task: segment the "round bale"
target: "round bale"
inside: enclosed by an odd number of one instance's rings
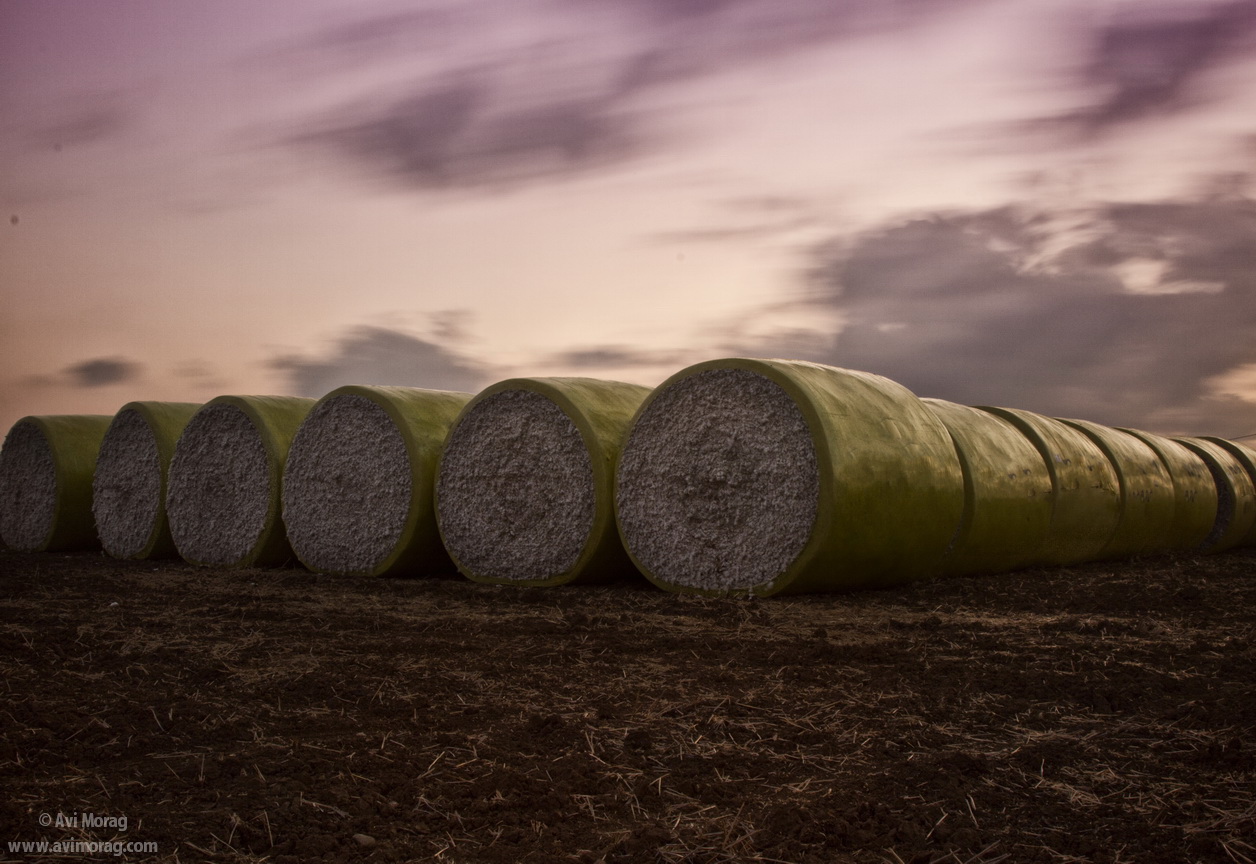
[[[1016,426],[1041,453],[1052,478],[1054,503],[1051,527],[1042,550],[1042,563],[1057,565],[1069,564],[1098,559],[1114,536],[1121,514],[1119,481],[1111,462],[1101,449],[1082,431],[1051,418],[1019,409],[980,406],[982,410],[998,415]]]
[[[458,417],[440,460],[436,490],[437,522],[446,548],[463,575],[480,582],[540,586],[605,580],[633,572],[615,530],[612,487],[616,460],[631,417],[649,393],[649,388],[626,383],[583,378],[517,378],[498,382],[475,396]]]
[[[1217,444],[1230,453],[1243,467],[1248,474],[1250,479],[1256,484],[1256,452],[1246,446],[1227,439],[1209,436],[1202,439]],[[1254,520],[1252,530],[1240,541],[1239,546],[1256,546],[1256,522]]]
[[[179,437],[170,467],[166,505],[171,533],[179,554],[190,563],[211,566],[274,566],[290,561],[292,555],[282,522],[280,501],[282,470],[293,437],[316,400],[296,397],[246,396],[219,396],[198,410]]]
[[[102,441],[93,479],[92,508],[102,546],[110,556],[125,559],[171,557],[177,554],[169,529],[165,506],[169,466],[179,437],[201,404],[138,401],[125,404],[114,417]]]
[[[0,538],[11,548],[24,552],[57,551],[98,545],[98,539],[91,511],[92,478],[101,442],[113,418],[108,415],[44,415],[23,417],[9,430],[0,453]]]
[[[651,394],[634,419],[619,465],[616,494],[619,529],[631,557],[652,582],[667,590],[712,595],[767,595],[842,590],[899,583],[936,574],[965,509],[963,475],[954,444],[944,424],[906,388],[880,376],[798,361],[731,358],[696,364],[673,375]]]
[[[1217,553],[1241,546],[1256,524],[1256,487],[1242,464],[1229,450],[1209,440],[1195,437],[1177,437],[1173,439],[1199,455],[1207,466],[1215,485],[1218,505],[1216,518],[1212,529],[1199,548],[1200,552]]]
[[[349,385],[332,391],[320,399],[298,430],[289,451],[283,479],[283,519],[296,557],[309,569],[323,573],[372,576],[452,570],[438,532],[433,503],[433,491],[437,462],[453,422],[472,394],[399,387]]]
[[[1153,449],[1140,439],[1121,430],[1086,421],[1060,418],[1062,422],[1084,432],[1107,456],[1117,475],[1120,495],[1120,517],[1112,537],[1098,557],[1111,559],[1166,551],[1172,547],[1172,530],[1176,505],[1173,481],[1164,463]]]
[[[1144,442],[1158,455],[1171,477],[1175,502],[1173,522],[1167,531],[1165,549],[1173,551],[1197,550],[1203,545],[1217,523],[1218,507],[1217,487],[1207,465],[1198,454],[1172,439],[1140,430],[1122,428],[1122,430]]]
[[[957,534],[941,565],[947,574],[997,573],[1039,563],[1039,554],[1049,532],[1053,508],[1052,479],[1041,454],[1018,429],[1002,418],[979,409],[935,399],[921,399],[945,425],[954,440],[964,475],[965,509]]]

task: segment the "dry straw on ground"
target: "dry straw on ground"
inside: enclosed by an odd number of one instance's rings
[[[1237,864],[1256,859],[1256,750],[1251,743],[1256,721],[1256,549],[1230,553],[935,580],[884,590],[747,602],[669,594],[629,583],[558,590],[487,586],[460,579],[344,579],[289,568],[207,571],[177,562],[127,562],[93,554],[38,556],[0,550],[0,676],[7,688],[0,742],[0,825],[23,826],[25,839],[66,839],[69,832],[40,829],[34,817],[63,801],[82,812],[129,816],[125,839],[159,844],[146,861],[299,864],[312,861],[661,864],[784,862],[792,864],[1180,864]],[[107,841],[117,832],[87,830],[82,839]],[[367,851],[353,835],[377,840]]]

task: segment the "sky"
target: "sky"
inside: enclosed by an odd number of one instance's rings
[[[886,375],[920,394],[975,405],[1001,405],[1172,434],[1256,435],[1256,0],[388,0],[0,0],[0,396],[0,429],[29,414],[113,413],[131,399],[203,402],[223,393],[321,395],[342,384],[392,384],[471,391],[519,375],[581,375],[654,385],[690,363],[731,355],[812,360]]]

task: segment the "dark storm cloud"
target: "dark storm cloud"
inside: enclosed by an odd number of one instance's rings
[[[1203,97],[1197,86],[1205,72],[1253,47],[1256,30],[1256,0],[1239,0],[1202,8],[1185,4],[1172,7],[1135,7],[1091,33],[1091,57],[1079,72],[1077,84],[1103,94],[1100,100],[1084,108],[1035,124],[1092,137],[1125,122],[1189,107]]]
[[[695,71],[709,71],[726,67],[740,68],[749,62],[780,56],[869,30],[908,26],[983,0],[913,0],[889,4],[876,0],[694,0],[685,3],[672,0],[607,0],[602,7],[618,9],[636,18],[655,50],[641,53],[641,59],[653,58],[661,69],[674,63],[674,68]],[[567,5],[579,8],[583,0],[567,0]]]
[[[64,370],[73,385],[84,388],[93,388],[137,379],[141,367],[137,364],[122,358],[113,357],[93,359],[76,364]]]
[[[377,56],[386,53],[408,51],[450,36],[466,23],[465,16],[461,16],[451,9],[428,8],[383,13],[373,17],[350,20],[330,26],[319,33],[308,43],[301,47],[301,52],[308,55],[315,51],[339,52],[350,58]]]
[[[1080,214],[1083,223],[1064,236],[1051,215],[1008,208],[981,212],[936,214],[886,227],[863,236],[843,253],[821,252],[813,274],[814,303],[841,314],[845,328],[816,359],[886,375],[918,393],[968,404],[997,404],[1121,425],[1238,435],[1237,425],[1256,425],[1256,406],[1213,398],[1207,380],[1256,360],[1256,202],[1241,198],[1156,203],[1102,205]],[[771,346],[755,345],[759,353],[773,353]]]
[[[614,89],[567,99],[556,98],[519,108],[503,107],[491,74],[476,69],[439,82],[428,82],[398,100],[348,109],[322,125],[309,129],[292,140],[327,148],[370,172],[420,188],[439,188],[512,185],[558,175],[569,175],[623,160],[639,151],[643,142],[623,92]]]
[[[593,347],[577,348],[554,353],[542,361],[547,365],[552,364],[585,369],[652,367],[660,365],[673,365],[684,362],[684,356],[681,352],[640,349],[623,345],[606,345]]]
[[[320,35],[302,48],[311,56],[355,51],[366,60],[396,59],[398,45],[411,45],[414,34],[444,27],[446,43],[412,55],[426,67],[439,69],[353,104],[339,105],[283,140],[316,147],[378,177],[424,189],[513,185],[581,173],[629,161],[669,141],[666,110],[651,98],[671,85],[813,47],[868,28],[905,26],[968,0],[896,4],[889,13],[879,0],[702,0],[672,3],[661,0],[614,0],[592,6],[567,0],[555,0],[508,7],[464,7],[456,17],[444,12],[359,18]],[[489,23],[509,23],[504,14],[555,22],[554,28],[537,27],[534,42],[493,45]],[[479,11],[483,34],[463,25]]]
[[[133,117],[117,98],[103,97],[97,102],[77,105],[59,117],[32,131],[29,144],[38,150],[49,149],[59,150],[63,148],[90,145],[113,137],[128,129],[132,125]]]
[[[276,357],[269,365],[288,375],[291,388],[300,395],[319,397],[336,388],[348,384],[409,386],[435,389],[476,392],[489,382],[489,371],[479,364],[441,346],[398,331],[377,327],[364,326],[351,329],[339,339],[330,355],[324,359],[295,356]]]

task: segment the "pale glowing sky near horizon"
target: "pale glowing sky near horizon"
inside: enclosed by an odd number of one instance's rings
[[[27,413],[112,413],[130,399],[206,400],[222,393],[323,393],[343,383],[385,383],[473,390],[510,375],[580,374],[654,384],[686,364],[726,355],[799,357],[886,374],[925,396],[1015,407],[1173,433],[1246,435],[1256,427],[1256,0],[1151,3],[1062,0],[504,0],[189,2],[166,0],[0,0],[0,415],[2,430]]]

